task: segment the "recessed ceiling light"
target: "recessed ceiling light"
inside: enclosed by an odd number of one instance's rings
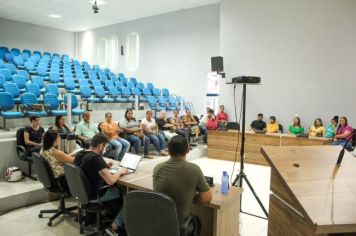
[[[96,0],[96,3],[98,6],[106,4],[106,1],[102,0]],[[90,3],[93,4],[95,3],[95,0],[91,0]]]
[[[61,15],[55,14],[49,14],[48,17],[57,19],[63,17]]]

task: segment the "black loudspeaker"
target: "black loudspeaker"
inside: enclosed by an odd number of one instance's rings
[[[124,53],[124,48],[122,44],[121,46],[121,54],[123,57]]]
[[[224,71],[223,62],[223,57],[219,56],[215,57],[211,57],[211,71],[214,72],[222,72]]]

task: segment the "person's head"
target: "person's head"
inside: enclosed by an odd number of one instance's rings
[[[106,122],[111,123],[112,119],[112,113],[109,112],[105,114],[105,118]]]
[[[152,110],[151,112],[150,110],[146,112],[146,119],[151,119],[153,115]]]
[[[224,107],[225,109],[224,105],[220,105],[220,112],[224,112]]]
[[[166,117],[166,112],[165,111],[161,111],[160,113],[160,117],[161,119],[165,119]]]
[[[207,112],[209,118],[213,116],[214,114],[214,110],[213,109],[209,109]]]
[[[109,142],[109,139],[104,134],[101,133],[95,134],[91,140],[91,149],[95,150],[99,155],[102,155],[106,148],[106,146]]]
[[[293,119],[293,126],[295,126],[300,127],[300,118],[297,116],[296,115]]]
[[[322,127],[323,125],[321,118],[316,118],[318,119],[315,119],[314,123],[314,127]]]
[[[186,114],[187,116],[191,116],[191,110],[186,110]]]
[[[340,120],[340,126],[342,126],[343,127],[348,125],[348,122],[346,117],[341,117]]]
[[[125,117],[127,121],[131,120],[133,117],[133,113],[132,109],[130,109],[128,108],[125,113]]]
[[[276,120],[275,116],[270,116],[269,119],[271,124],[273,124],[277,121]]]
[[[173,159],[183,157],[187,156],[186,155],[189,151],[188,143],[186,139],[182,136],[181,135],[177,135],[173,137],[172,137],[169,142],[168,145],[168,150],[169,154]]]
[[[178,110],[174,110],[173,114],[174,112],[174,117],[178,117],[179,115],[179,111]]]
[[[85,123],[88,123],[90,120],[90,113],[87,111],[82,114],[82,118]]]
[[[40,124],[40,117],[36,116],[31,116],[29,117],[30,125],[33,126],[39,126]]]
[[[206,110],[207,114],[208,112],[211,108],[207,107]]]
[[[65,117],[63,115],[59,115],[55,117],[55,125],[56,127],[60,127],[65,126]]]
[[[258,113],[257,115],[257,119],[258,121],[262,121],[263,119],[263,114],[262,113]]]
[[[58,131],[53,129],[50,129],[44,133],[43,140],[43,150],[45,151],[53,147],[59,146],[61,140],[59,135]]]
[[[337,126],[339,121],[339,116],[335,115],[337,116],[335,116],[331,119],[331,123],[333,126]]]

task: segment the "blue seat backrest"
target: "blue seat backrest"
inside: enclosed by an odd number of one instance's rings
[[[45,85],[44,80],[42,77],[38,76],[32,76],[32,82],[39,85],[40,89],[44,88]]]
[[[23,76],[19,75],[14,75],[13,77],[12,75],[13,82],[17,84],[20,90],[21,89],[22,89],[26,87],[26,80]]]
[[[27,84],[26,85],[26,92],[28,92],[32,93],[36,95],[36,97],[39,97],[41,93],[40,94],[40,89],[38,85],[34,83],[29,83]]]
[[[6,68],[2,68],[1,70],[0,68],[0,74],[4,75],[5,79],[5,80],[10,81],[11,81],[12,77],[11,79],[11,72],[10,70]]]
[[[110,88],[109,86],[109,91],[112,96],[117,96],[121,94],[117,88],[118,87],[112,86]]]
[[[0,92],[0,110],[2,111],[6,111],[10,110],[14,108],[14,102],[12,94],[8,92]]]
[[[58,86],[55,84],[47,84],[46,86],[46,90],[47,92],[55,94],[57,97],[59,94]]]
[[[6,63],[5,63],[4,67],[10,70],[11,74],[15,74],[16,72],[16,66],[14,64]]]
[[[99,97],[105,97],[106,93],[105,95],[105,91],[103,87],[104,86],[96,86],[94,87],[96,95]]]
[[[25,105],[35,104],[39,104],[38,103],[36,96],[32,93],[26,92],[21,95],[21,103]]]
[[[16,98],[19,97],[20,94],[17,84],[13,83],[5,83],[3,86],[5,91],[11,93],[15,99]]]
[[[44,103],[49,105],[50,109],[53,110],[57,109],[59,106],[59,101],[57,95],[56,95],[52,93],[46,93],[44,96]]]
[[[24,77],[27,82],[29,79],[29,73],[25,70],[17,70],[16,73],[18,75],[20,75]]]

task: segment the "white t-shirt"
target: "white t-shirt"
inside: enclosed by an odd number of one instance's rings
[[[145,118],[141,121],[141,125],[142,124],[146,125],[147,129],[148,129],[152,132],[154,132],[156,128],[157,125],[155,119],[153,118],[152,117],[150,122]]]
[[[208,114],[205,114],[200,120],[200,124],[198,125],[204,125],[205,126],[208,122],[209,119]]]

